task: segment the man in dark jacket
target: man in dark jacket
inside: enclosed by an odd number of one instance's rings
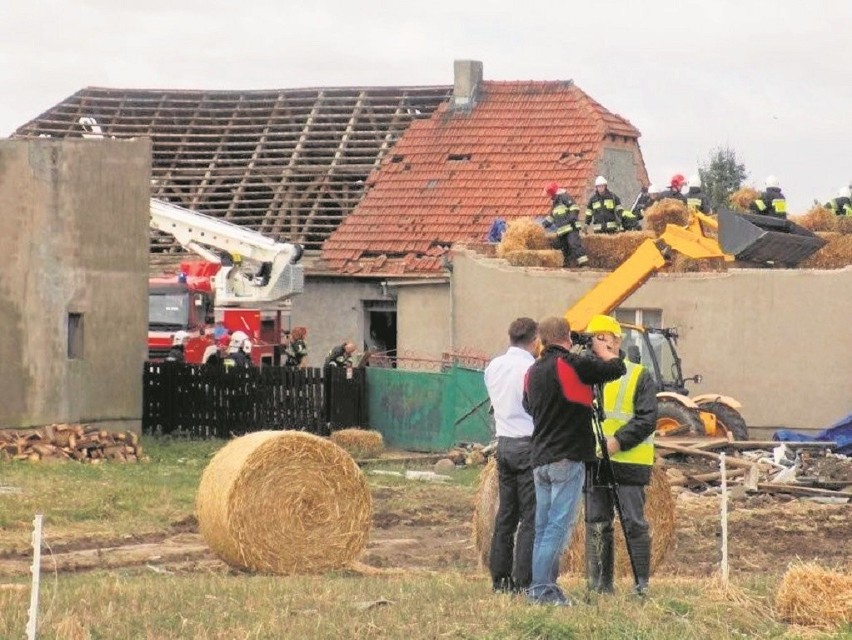
[[[327,355],[323,366],[324,368],[345,367],[353,365],[352,356],[356,349],[354,343],[350,342],[346,342],[331,349]]]
[[[586,222],[590,225],[593,232],[610,234],[622,231],[622,218],[623,208],[619,198],[608,189],[608,181],[602,176],[598,176],[595,181],[595,191],[588,203],[586,214]]]
[[[837,196],[824,205],[838,216],[852,216],[852,192],[849,187],[844,187],[839,190]]]
[[[756,200],[751,203],[750,208],[751,212],[762,215],[767,215],[784,219],[787,215],[787,209],[785,197],[781,190],[778,178],[774,176],[767,176],[765,184],[765,189]]]
[[[603,400],[606,417],[603,427],[623,515],[622,527],[632,551],[638,580],[634,591],[642,596],[647,589],[650,570],[650,541],[647,522],[644,515],[644,487],[650,482],[652,466],[654,462],[654,436],[657,412],[656,386],[650,374],[642,365],[626,360],[626,374],[618,380],[607,383],[603,390]],[[611,478],[599,460],[588,464],[585,492],[586,548],[587,583],[590,590],[603,593],[613,591],[614,552],[613,535],[614,505],[609,485]],[[587,333],[603,335],[610,345],[620,350],[622,341],[621,327],[612,317],[595,315],[587,326]]]
[[[686,198],[681,191],[686,182],[685,177],[681,174],[674,174],[671,179],[669,187],[661,192],[659,199],[674,199],[686,204]]]
[[[185,345],[190,335],[185,330],[179,330],[173,335],[172,346],[169,352],[164,360],[171,362],[185,363]]]
[[[588,265],[588,259],[580,238],[579,207],[564,188],[560,188],[558,183],[553,182],[546,186],[545,193],[551,197],[552,209],[543,222],[544,229],[553,229],[556,235],[555,246],[563,252],[563,266],[567,268],[573,259],[580,268]]]
[[[564,318],[548,317],[539,324],[539,336],[544,350],[539,360],[529,369],[525,381],[523,406],[532,417],[534,425],[531,456],[536,492],[536,529],[533,556],[532,586],[528,591],[528,599],[534,603],[562,605],[571,604],[556,583],[560,558],[573,529],[585,474],[585,463],[595,460],[595,438],[591,427],[593,390],[591,386],[619,379],[627,369],[616,351],[598,336],[592,339],[591,348],[578,355],[569,351],[572,345],[570,327]]]
[[[689,177],[688,184],[688,189],[685,196],[687,206],[690,210],[697,211],[706,215],[711,214],[711,207],[710,200],[706,193],[702,190],[701,180],[699,175],[695,174]]]

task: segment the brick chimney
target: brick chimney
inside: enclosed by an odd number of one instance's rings
[[[472,108],[476,100],[478,90],[483,78],[483,63],[480,61],[468,60],[454,60],[454,78],[453,107],[456,109],[463,109],[468,110]]]

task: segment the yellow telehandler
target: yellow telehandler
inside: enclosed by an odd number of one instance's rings
[[[819,249],[826,242],[809,231],[787,220],[720,210],[718,220],[694,211],[685,227],[669,224],[660,237],[644,241],[632,255],[569,308],[564,316],[574,331],[582,333],[593,315],[611,313],[670,260],[673,251],[694,259],[720,259],[793,266]],[[676,346],[678,335],[675,329],[622,324],[625,330],[623,349],[629,359],[645,366],[655,379],[658,390],[658,411],[657,434],[667,436],[684,434],[728,437],[739,440],[748,439],[747,426],[740,413],[741,403],[727,395],[705,394],[689,397],[685,382],[701,382],[701,375],[684,378]]]

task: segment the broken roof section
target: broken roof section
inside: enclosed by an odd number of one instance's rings
[[[494,219],[546,215],[550,200],[542,193],[545,183],[556,180],[583,204],[596,174],[606,166],[605,149],[625,152],[634,185],[648,180],[637,142],[640,132],[626,120],[608,111],[570,81],[538,82],[481,82],[467,88],[469,95],[459,95],[458,76],[453,100],[442,104],[428,120],[413,122],[370,180],[363,200],[324,245],[321,258],[329,271],[355,275],[433,272],[440,269],[443,254],[453,243],[471,240],[483,242]]]
[[[358,87],[240,91],[128,90],[90,87],[79,91],[15,131],[14,137],[79,137],[85,133],[80,118],[93,118],[106,136],[119,137],[150,136],[153,144],[152,195],[190,209],[225,218],[281,241],[302,243],[308,250],[317,250],[363,197],[365,181],[413,120],[427,118],[452,93],[449,86],[423,87]],[[152,251],[180,251],[172,236],[152,232]]]

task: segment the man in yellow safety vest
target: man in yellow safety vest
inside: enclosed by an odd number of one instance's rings
[[[644,515],[645,487],[650,481],[654,455],[654,436],[657,415],[656,386],[651,375],[642,365],[629,361],[621,351],[627,371],[620,379],[607,383],[603,388],[603,400],[606,417],[603,427],[622,510],[624,532],[633,554],[637,580],[635,594],[644,595],[647,589],[650,570],[650,540],[647,522]],[[614,508],[607,472],[600,461],[591,463],[585,488],[586,556],[588,589],[598,592],[612,592],[614,563],[613,532]],[[610,316],[597,315],[592,318],[585,333],[601,337],[620,350],[623,336],[619,323]]]

